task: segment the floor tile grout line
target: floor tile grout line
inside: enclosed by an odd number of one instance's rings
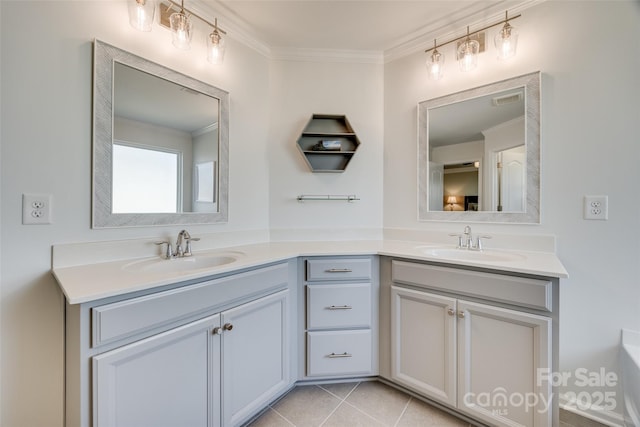
[[[413,397],[409,395],[409,399],[405,405],[401,413],[394,424],[393,427],[397,427],[400,421],[406,412],[409,406],[413,399]]]
[[[270,409],[274,411],[279,417],[283,418],[286,422],[290,424],[291,426],[296,427],[296,425],[282,414],[279,412],[274,408],[270,406]]]
[[[360,383],[357,383],[345,397],[346,398],[342,399],[336,395],[325,389],[320,385],[318,385],[319,388],[328,394],[335,397],[339,399],[340,401],[338,404],[328,415],[319,425],[319,427],[322,427],[329,419],[338,409],[344,403],[345,403],[347,397],[357,388]]]
[[[320,385],[316,385],[324,391],[335,397],[341,401],[342,402],[344,402],[360,384],[360,382],[359,382],[354,385],[344,398],[342,398],[339,396],[326,389]]]
[[[352,408],[376,422],[383,426],[387,426],[387,424],[370,414],[361,409],[353,404],[350,403],[344,400],[343,404],[345,404]]]

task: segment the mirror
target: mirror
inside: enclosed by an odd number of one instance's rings
[[[533,223],[539,223],[540,170],[540,73],[536,72],[418,103],[418,163],[419,219],[443,221]]]
[[[229,98],[227,92],[97,40],[94,44],[94,115],[92,224],[94,228],[157,225],[218,223],[227,221],[228,212],[228,122]]]

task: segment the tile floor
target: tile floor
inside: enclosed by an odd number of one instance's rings
[[[297,386],[290,392],[272,405],[247,427],[381,427],[468,427],[472,425],[466,422],[395,389],[377,381],[356,383],[345,383]],[[604,425],[562,410],[560,410],[560,427],[604,427]]]
[[[248,427],[359,427],[416,427],[420,426],[459,427],[468,427],[470,424],[380,382],[372,381],[357,383],[346,383],[298,386],[284,397],[273,404],[257,419],[251,423]]]

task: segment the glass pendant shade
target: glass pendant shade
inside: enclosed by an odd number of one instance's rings
[[[443,75],[444,55],[440,53],[437,49],[434,49],[429,57],[426,62],[428,73],[429,79],[435,80],[439,80]]]
[[[170,19],[170,26],[172,34],[173,45],[178,49],[187,50],[190,48],[190,44],[193,33],[192,28],[193,24],[187,15],[182,11],[180,12],[171,14]]]
[[[517,47],[518,33],[516,29],[506,22],[503,28],[495,35],[494,42],[496,47],[498,51],[498,59],[507,59],[511,58],[515,55]]]
[[[217,30],[214,30],[209,36],[207,40],[207,60],[211,63],[216,65],[220,65],[224,60],[225,48],[225,41],[220,35]]]
[[[465,72],[473,70],[477,67],[477,62],[479,50],[479,42],[471,39],[467,37],[467,38],[459,47],[457,52],[460,69]]]
[[[153,21],[155,12],[155,0],[129,0],[128,4],[129,20],[131,26],[140,31],[151,31]]]

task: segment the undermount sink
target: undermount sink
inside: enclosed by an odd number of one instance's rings
[[[205,253],[197,254],[187,257],[178,257],[170,259],[154,258],[134,261],[124,265],[122,270],[137,272],[162,273],[185,272],[216,267],[232,263],[244,254],[242,252],[230,251],[225,252]]]
[[[460,249],[448,247],[421,247],[420,249],[426,254],[431,256],[445,259],[467,261],[501,262],[520,261],[526,259],[524,255],[515,253],[492,250],[487,250],[477,251],[464,249]]]

